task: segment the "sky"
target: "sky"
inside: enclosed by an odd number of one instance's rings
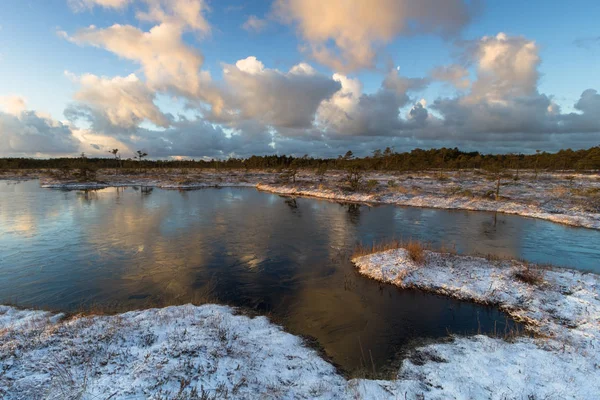
[[[600,28],[600,2],[593,0],[557,1],[411,0],[5,0],[0,2],[0,157],[55,157],[80,155],[108,157],[115,147],[125,159],[140,149],[157,159],[246,157],[255,154],[284,154],[335,157],[349,150],[360,156],[388,147],[400,152],[420,148],[454,147],[487,153],[525,153],[585,148],[600,145]]]

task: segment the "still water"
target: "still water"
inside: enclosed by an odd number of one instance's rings
[[[450,332],[469,333],[503,330],[507,317],[491,308],[378,283],[358,275],[349,260],[354,245],[391,238],[420,239],[436,245],[454,245],[460,253],[482,252],[597,271],[600,258],[600,232],[566,227],[548,222],[498,214],[384,206],[372,207],[301,198],[291,199],[250,189],[232,188],[180,191],[134,188],[111,188],[95,191],[60,191],[39,188],[38,181],[11,183],[0,181],[0,303],[67,311],[103,308],[122,310],[186,303],[218,302],[248,308],[270,316],[292,333],[314,337],[333,361],[349,372],[365,364],[381,370],[398,350],[415,338],[441,338]]]

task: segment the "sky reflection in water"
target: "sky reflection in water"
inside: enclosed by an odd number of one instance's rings
[[[348,257],[357,242],[369,243],[387,238],[413,238],[439,245],[455,245],[460,252],[478,252],[598,270],[600,233],[592,230],[576,229],[541,221],[497,214],[383,206],[376,207],[342,204],[312,199],[290,199],[249,189],[226,188],[183,192],[134,188],[112,188],[95,191],[58,191],[39,188],[36,181],[15,184],[0,183],[0,302],[72,311],[97,306],[123,310],[172,304],[212,301],[247,307],[269,314],[291,332],[315,337],[335,362],[350,370],[361,365],[362,352],[371,351],[377,368],[387,364],[389,355],[412,338],[446,336],[447,332],[470,333],[482,330],[504,329],[505,316],[493,309],[414,291],[404,291],[363,278],[356,273]]]

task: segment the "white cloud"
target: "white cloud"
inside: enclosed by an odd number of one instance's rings
[[[181,38],[182,31],[178,26],[165,23],[154,27],[147,32],[128,25],[114,25],[104,29],[100,29],[93,26],[80,30],[68,39],[80,45],[90,45],[107,49],[120,57],[134,61],[141,65],[148,84],[153,90],[164,91],[172,91],[179,94],[195,98],[199,97],[203,81],[211,81],[207,73],[201,73],[200,68],[203,62],[203,57],[199,52],[185,44]]]
[[[210,33],[211,27],[205,17],[205,13],[209,10],[205,0],[143,0],[147,3],[148,11],[138,11],[136,15],[139,20],[154,22],[161,24],[167,24],[176,25],[184,29],[189,29],[200,33],[206,35]]]
[[[350,2],[346,0],[277,0],[274,4],[275,13],[286,23],[295,23],[302,38],[308,43],[312,56],[319,62],[337,71],[349,71],[372,67],[375,61],[377,47],[390,41],[400,34],[423,33],[452,34],[457,32],[469,22],[474,11],[473,3],[460,0],[448,0],[441,2],[436,0],[357,0]],[[328,45],[333,41],[333,46]]]
[[[285,128],[306,128],[312,125],[315,113],[320,103],[334,94],[340,87],[339,83],[324,75],[316,73],[314,69],[308,64],[300,64],[293,67],[287,72],[265,68],[263,64],[254,57],[249,57],[224,67],[224,78],[226,85],[224,93],[225,103],[229,111],[229,117],[233,119],[254,119],[262,124]]]
[[[99,6],[105,8],[109,8],[118,9],[123,8],[127,5],[133,1],[131,0],[66,0],[71,8],[76,11],[82,11],[86,9],[91,9],[96,6]]]
[[[149,121],[160,127],[167,127],[171,124],[168,119],[154,103],[155,93],[150,90],[145,83],[141,81],[133,74],[126,77],[115,77],[111,78],[101,77],[90,74],[85,74],[80,77],[75,77],[75,81],[81,85],[74,97],[78,101],[87,105],[95,112],[99,113],[112,124],[119,127],[128,128],[136,127],[143,121]]]
[[[139,0],[139,3],[144,4],[145,9],[137,10],[136,16],[139,20],[153,22],[160,24],[166,23],[179,26],[182,29],[187,29],[195,31],[205,35],[210,33],[211,28],[205,16],[209,9],[205,0]],[[134,0],[68,0],[68,4],[78,13],[87,9],[91,9],[97,6],[109,9],[122,9],[136,1]]]
[[[26,99],[23,97],[15,95],[8,96],[0,96],[0,107],[6,112],[13,115],[18,115],[26,109]]]
[[[540,63],[539,50],[535,42],[522,37],[510,37],[503,33],[500,33],[494,37],[483,37],[475,46],[471,56],[476,61],[477,73],[477,79],[473,84],[468,101],[475,101],[482,100],[499,102],[516,97],[532,95],[537,91],[537,84],[539,77],[538,67]]]

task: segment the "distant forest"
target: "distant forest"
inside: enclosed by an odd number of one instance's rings
[[[140,151],[134,159],[122,159],[116,148],[105,158],[87,158],[83,153],[80,157],[43,159],[25,158],[0,158],[0,169],[34,169],[51,168],[58,169],[81,168],[83,163],[87,168],[124,168],[129,169],[140,168],[202,168],[225,169],[283,169],[288,168],[343,169],[354,168],[368,170],[403,171],[414,171],[432,169],[482,169],[497,170],[501,169],[564,170],[600,170],[600,145],[586,150],[561,150],[556,153],[538,152],[530,155],[516,154],[482,154],[478,152],[463,152],[456,148],[446,148],[426,150],[416,149],[409,152],[398,153],[389,148],[374,151],[371,156],[360,158],[354,157],[351,151],[336,158],[322,159],[305,156],[301,158],[283,155],[253,156],[245,159],[239,158],[229,158],[225,160],[150,160],[145,158],[151,156]]]

